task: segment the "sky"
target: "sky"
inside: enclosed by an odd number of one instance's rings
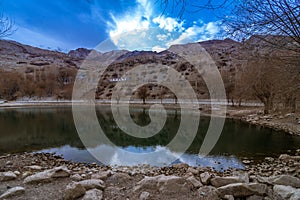
[[[206,10],[202,10],[195,12],[191,6],[186,7],[187,10],[181,15],[180,10],[181,6],[173,6],[171,2],[167,7],[160,4],[160,0],[41,0],[0,0],[0,11],[5,16],[9,17],[14,23],[16,31],[6,39],[14,40],[21,43],[42,48],[67,52],[73,49],[82,47],[91,49],[100,44],[107,44],[108,50],[115,49],[161,51],[169,47],[174,44],[183,44],[191,42],[195,42],[218,38],[222,28],[220,20],[212,11]]]

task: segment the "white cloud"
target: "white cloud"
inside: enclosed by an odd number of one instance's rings
[[[159,34],[156,36],[159,41],[164,41],[171,35],[169,34]]]
[[[179,22],[179,21],[173,18],[169,17],[165,18],[164,16],[161,16],[157,17],[152,20],[154,23],[159,25],[159,28],[166,30],[170,32],[177,31],[181,31],[185,29],[183,27],[184,21]]]
[[[163,15],[156,15],[152,8],[153,6],[149,0],[136,0],[137,5],[136,8],[127,12],[122,15],[117,16],[110,14],[113,21],[113,23],[107,22],[109,35],[112,42],[118,47],[122,49],[133,50],[150,50],[159,52],[164,50],[174,44],[182,44],[201,41],[214,38],[221,30],[220,25],[216,22],[205,23],[201,20],[193,21],[189,27],[184,21],[175,18],[167,17]]]
[[[221,31],[217,22],[210,22],[206,24],[202,24],[202,26],[195,25],[195,24],[191,27],[187,28],[178,38],[167,43],[169,44],[166,45],[170,46],[176,44],[182,44],[201,41],[212,39],[216,37],[216,35]]]
[[[167,48],[159,46],[154,46],[152,49],[152,51],[160,52],[165,50]]]
[[[209,34],[213,35],[218,33],[220,31],[219,24],[218,26],[217,22],[209,22],[206,26],[206,30]]]
[[[193,26],[188,28],[176,39],[169,42],[168,43],[167,45],[170,46],[176,44],[183,44],[195,41],[197,35],[203,33],[204,29],[204,27],[199,27],[195,25]]]
[[[111,15],[113,21],[115,25],[108,23],[108,26],[112,28],[109,32],[110,37],[114,43],[114,44],[118,46],[119,41],[122,36],[122,34],[132,32],[134,35],[136,32],[136,30],[140,30],[142,29],[146,30],[149,28],[150,24],[149,18],[150,18],[152,14],[152,10],[151,5],[147,0],[137,0],[138,5],[135,11],[133,12],[129,12],[124,15],[120,17],[117,17],[112,14]]]

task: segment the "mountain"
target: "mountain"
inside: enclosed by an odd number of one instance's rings
[[[209,94],[200,72],[197,71],[194,66],[182,57],[176,54],[177,50],[183,47],[187,47],[194,44],[174,45],[168,49],[159,53],[148,51],[112,51],[105,53],[101,53],[91,49],[79,48],[66,53],[42,49],[21,44],[14,41],[4,40],[0,40],[0,71],[2,79],[0,82],[0,92],[1,98],[14,99],[21,98],[25,96],[39,98],[60,98],[67,99],[71,98],[73,83],[78,69],[90,70],[95,74],[99,73],[107,65],[109,65],[103,73],[96,93],[96,97],[102,99],[106,99],[111,97],[113,89],[117,82],[121,77],[126,76],[126,72],[141,65],[145,65],[149,67],[155,66],[166,65],[176,70],[189,81],[199,98],[209,98]],[[258,37],[252,37],[243,42],[238,42],[231,39],[206,41],[197,43],[209,54],[205,54],[213,59],[224,79],[225,87],[233,85],[237,82],[238,74],[244,71],[249,60],[257,60],[257,52],[266,52],[257,38]],[[149,98],[174,98],[172,92],[166,88],[162,88],[154,84],[148,86],[149,94]],[[281,49],[280,54],[290,55],[290,52]],[[139,78],[147,78],[145,74],[138,74]],[[133,92],[134,98],[138,98],[137,92]],[[193,54],[193,49],[189,48],[191,54]],[[288,45],[293,44],[288,39]],[[9,90],[5,85],[10,85]],[[151,77],[156,80],[159,77]]]

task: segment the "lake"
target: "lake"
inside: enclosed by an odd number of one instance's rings
[[[89,152],[97,150],[108,158],[110,165],[132,165],[147,164],[159,166],[166,164],[165,156],[179,154],[173,149],[169,149],[165,146],[173,139],[177,132],[180,122],[180,111],[172,110],[167,110],[167,120],[162,130],[157,134],[148,138],[138,138],[125,134],[116,124],[112,114],[110,108],[101,106],[97,107],[97,116],[101,127],[107,136],[117,147],[111,146],[100,141],[95,141],[96,145],[91,146],[86,148],[83,144],[78,135],[74,124],[71,106],[58,106],[56,107],[38,107],[16,108],[4,108],[0,109],[0,154],[26,152],[41,152],[54,153],[58,155],[62,155],[66,160],[89,163],[96,162],[100,164]],[[230,168],[244,168],[242,160],[247,158],[257,160],[261,159],[267,156],[277,156],[280,154],[295,150],[300,147],[300,137],[289,135],[269,129],[252,126],[236,120],[226,119],[222,133],[217,143],[208,156],[203,157],[198,155],[199,150],[209,125],[210,117],[201,116],[198,132],[192,143],[185,153],[173,163],[186,163],[193,166],[208,166],[213,167],[218,170],[222,170]],[[164,154],[158,158],[154,158],[149,160],[137,160],[122,156],[122,150],[137,153],[145,153],[158,150],[156,149],[163,149]],[[131,117],[138,125],[145,126],[151,121],[147,109],[132,108],[130,112]],[[114,155],[105,153],[114,148]]]

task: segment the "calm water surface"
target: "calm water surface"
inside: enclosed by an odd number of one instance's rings
[[[49,152],[61,155],[66,159],[81,162],[98,162],[89,153],[81,141],[77,133],[73,120],[71,107],[37,107],[35,108],[6,108],[0,110],[0,154],[22,152]],[[295,150],[300,148],[300,137],[292,136],[288,135],[268,129],[251,126],[238,121],[230,120],[226,120],[222,134],[215,146],[208,156],[204,157],[198,156],[198,153],[209,124],[211,118],[201,116],[199,130],[191,146],[175,163],[183,162],[195,166],[210,166],[220,170],[230,168],[243,168],[242,160],[246,157],[256,159],[260,159],[266,156],[277,156],[282,153],[286,153],[290,150]],[[162,157],[151,160],[132,160],[123,156],[121,151],[116,148],[113,155],[107,155],[109,162],[113,165],[136,165],[140,164],[161,165],[165,163],[165,156],[179,154],[173,149],[169,149],[165,147],[172,139],[176,135],[180,122],[180,111],[168,110],[168,116],[164,127],[159,133],[152,137],[145,139],[137,138],[127,135],[119,129],[114,120],[109,107],[97,107],[97,114],[99,122],[107,137],[121,149],[132,152],[141,153],[150,152],[159,149],[163,149],[164,153]],[[131,118],[138,124],[144,126],[151,122],[147,110],[135,108],[131,110]],[[101,150],[105,156],[106,150],[111,150],[113,147],[100,141],[96,141],[97,145],[86,147],[90,150]]]

